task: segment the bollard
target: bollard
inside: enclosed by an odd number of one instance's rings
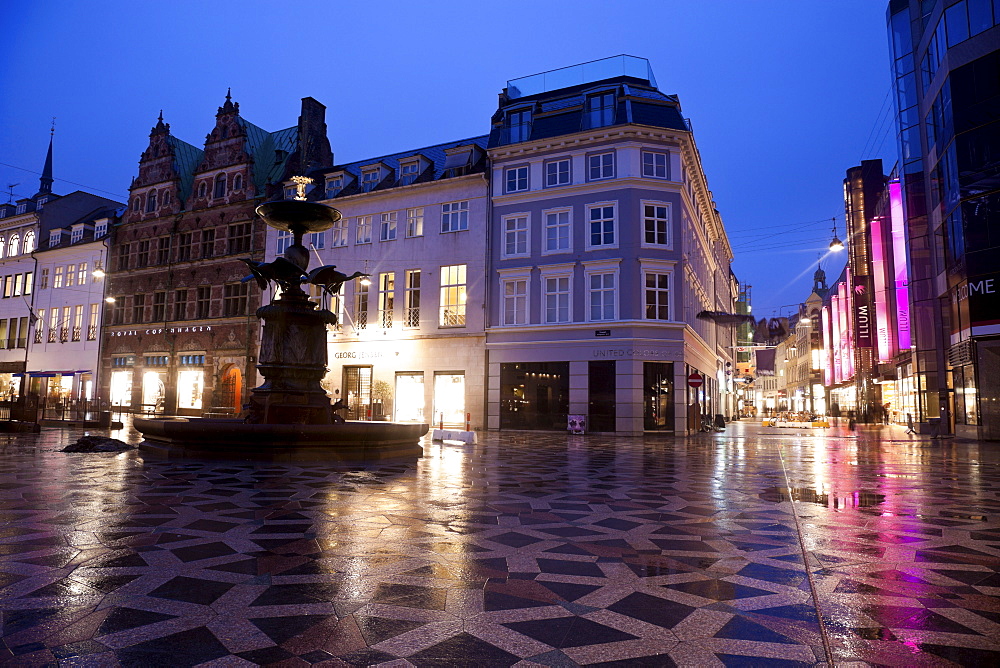
[[[465,431],[467,432],[471,431],[471,413],[467,412],[466,415]]]
[[[442,412],[440,413],[439,414],[439,429],[443,431],[444,430],[443,423],[443,412]]]

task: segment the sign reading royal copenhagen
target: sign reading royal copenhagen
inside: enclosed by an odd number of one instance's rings
[[[147,329],[142,332],[144,334],[178,333],[208,332],[212,331],[212,327],[207,325],[205,326],[171,327],[167,328],[155,328]],[[124,330],[122,331],[112,331],[107,334],[112,337],[135,336],[141,333],[139,330]]]

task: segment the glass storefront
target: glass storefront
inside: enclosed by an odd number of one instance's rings
[[[116,370],[111,372],[110,385],[110,399],[112,407],[127,407],[131,406],[132,396],[132,382],[133,372],[130,370]]]
[[[177,389],[179,409],[189,409],[198,410],[202,409],[203,402],[204,382],[204,372],[200,369],[185,369],[178,372]]]
[[[443,420],[444,428],[464,428],[466,420],[465,413],[465,378],[464,373],[444,373],[435,373],[434,386],[434,426],[440,425]]]
[[[673,431],[675,427],[674,420],[673,363],[651,362],[644,362],[643,367],[644,381],[643,385],[644,401],[644,430],[652,430]]]
[[[424,385],[424,373],[397,373],[395,377],[395,420],[403,422],[425,422],[424,409],[425,394]]]
[[[142,408],[143,412],[152,412],[159,413],[163,412],[164,406],[166,373],[151,371],[147,371],[143,374],[142,395]]]
[[[569,385],[569,362],[501,363],[500,382],[500,429],[530,429],[566,431],[567,424]]]

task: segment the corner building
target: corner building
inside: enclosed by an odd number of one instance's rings
[[[490,429],[567,429],[567,416],[586,415],[587,430],[631,434],[653,431],[684,433],[698,427],[700,414],[732,414],[733,329],[695,318],[703,310],[732,312],[738,286],[730,270],[732,251],[708,187],[689,123],[682,116],[678,97],[660,93],[646,59],[621,56],[509,81],[493,117],[489,145],[492,209],[488,242],[487,425]],[[704,379],[700,387],[689,387],[688,377],[696,373]]]

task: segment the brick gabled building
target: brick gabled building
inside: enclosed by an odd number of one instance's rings
[[[270,133],[245,120],[228,93],[201,150],[173,136],[161,116],[150,134],[149,146],[141,156],[138,176],[132,181],[128,208],[120,225],[113,230],[107,296],[114,301],[106,308],[101,355],[101,396],[109,400],[115,410],[183,415],[236,414],[255,383],[259,328],[254,312],[260,304],[260,292],[241,280],[248,272],[241,258],[263,259],[265,225],[254,213],[255,208],[280,190],[280,183],[293,173],[332,162],[325,126],[325,107],[311,98],[304,98],[298,125]]]

